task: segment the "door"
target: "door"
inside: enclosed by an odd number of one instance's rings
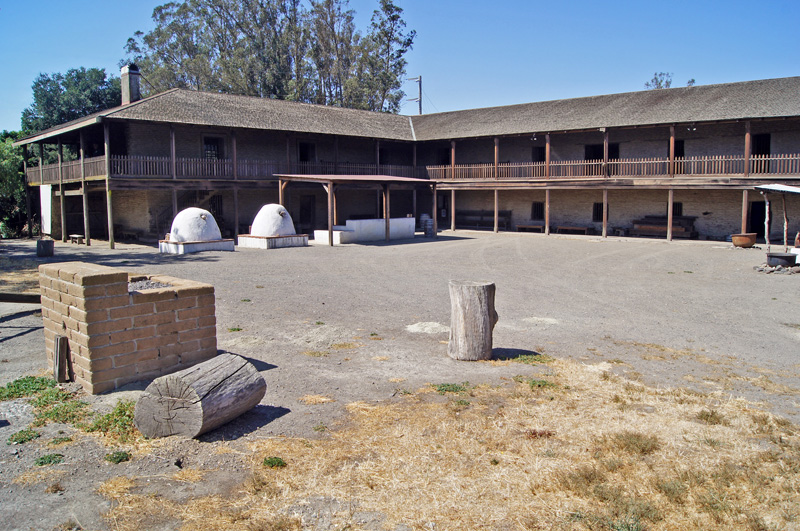
[[[758,202],[750,202],[748,221],[749,232],[753,232],[757,234],[757,238],[763,239],[765,234],[765,225],[764,225],[766,214],[766,203],[760,201]]]
[[[316,195],[302,195],[300,198],[300,214],[298,222],[298,233],[313,233],[316,223]]]

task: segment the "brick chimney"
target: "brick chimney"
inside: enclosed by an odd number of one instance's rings
[[[126,105],[141,99],[140,86],[140,72],[138,68],[135,64],[130,64],[121,68],[121,100],[122,105]]]

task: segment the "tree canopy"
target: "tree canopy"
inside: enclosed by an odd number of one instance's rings
[[[65,73],[41,74],[35,79],[32,86],[33,96],[33,104],[22,111],[22,132],[28,134],[39,131],[112,107],[119,105],[121,100],[120,81],[117,77],[107,77],[104,69],[79,67],[71,69]]]
[[[24,183],[22,171],[22,157],[18,149],[12,145],[21,135],[17,132],[3,130],[0,134],[0,237],[4,238],[16,235],[21,229],[27,214]]]
[[[354,23],[354,12],[345,0],[187,0],[183,2],[171,2],[154,8],[153,17],[156,27],[148,33],[137,32],[126,44],[127,62],[135,62],[142,70],[145,93],[159,92],[174,87],[248,95],[397,113],[404,94],[401,87],[406,65],[405,55],[413,45],[415,31],[406,31],[401,9],[390,0],[380,0],[365,34]]]
[[[672,73],[662,72],[656,72],[652,79],[644,84],[644,88],[648,90],[670,88],[672,84]],[[695,85],[695,79],[691,77],[687,82],[686,86],[689,87]]]

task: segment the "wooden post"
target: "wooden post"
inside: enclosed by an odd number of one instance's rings
[[[494,193],[494,226],[493,228],[495,233],[499,232],[499,190],[495,188]]]
[[[412,191],[412,215],[415,220],[417,219],[417,191],[416,186]]]
[[[765,230],[765,234],[766,252],[770,253],[771,248],[769,230],[770,232],[770,203],[768,193],[762,191],[761,193],[764,197],[765,203],[765,219],[764,224]]]
[[[176,143],[174,126],[170,124],[170,170],[173,183],[171,193],[173,219],[177,216],[178,212],[177,190],[176,186],[177,174]]]
[[[284,203],[285,199],[284,194],[285,182],[284,180],[279,178],[278,182],[279,204],[285,206]]]
[[[82,188],[82,205],[84,221],[84,232],[85,242],[87,246],[91,246],[90,225],[88,198],[88,192],[86,186],[85,157],[85,140],[83,128],[81,129],[79,133],[79,143],[80,165]]]
[[[26,144],[22,146],[23,148],[23,170],[25,187],[26,197],[26,203],[27,221],[29,238],[33,238],[32,206],[31,197],[31,188],[28,182],[27,175],[27,171],[28,167],[27,163],[28,155],[28,145]]]
[[[451,303],[451,326],[448,347],[448,354],[452,359],[472,361],[492,359],[492,337],[493,329],[498,320],[498,316],[495,310],[495,284],[490,282],[483,282],[452,280],[448,283]]]
[[[454,231],[456,230],[456,222],[455,199],[455,189],[451,189],[451,203],[450,207],[451,219],[451,230]]]
[[[745,161],[744,176],[748,177],[750,173],[751,144],[751,123],[749,120],[745,122],[745,146],[744,151]]]
[[[748,189],[743,190],[742,201],[741,227],[741,233],[747,233],[748,209],[749,205],[748,196]]]
[[[494,178],[498,180],[499,160],[499,137],[495,137],[494,140]]]
[[[103,121],[104,135],[105,165],[106,180],[107,208],[108,235],[109,239],[109,249],[115,249],[113,219],[112,192],[110,186],[111,171],[110,156],[110,133],[109,122]]]
[[[673,214],[674,191],[671,187],[668,193],[668,204],[667,227],[667,241],[672,241]]]
[[[40,185],[44,185],[43,172],[44,161],[43,158],[43,145],[40,141],[38,144],[39,163]]]
[[[417,177],[417,145],[413,143],[412,148],[412,177]]]
[[[788,223],[789,223],[787,210],[786,207],[786,193],[781,193],[782,200],[783,218],[784,222],[783,229],[784,253],[788,253]]]
[[[61,140],[59,137],[58,144],[58,172],[59,184],[60,206],[61,231],[62,233],[62,242],[67,242],[66,212],[65,211],[65,199],[63,179],[63,145]]]
[[[329,246],[334,246],[333,239],[334,222],[333,215],[333,191],[334,185],[333,181],[329,181],[327,184],[326,190],[328,194],[328,220]]]
[[[607,238],[608,218],[608,189],[604,187],[603,192],[603,203],[602,226],[602,238]]]
[[[437,208],[438,210],[437,199],[437,189],[435,181],[432,185],[432,207],[433,233],[433,237],[436,238],[438,237],[438,215]]]
[[[232,169],[234,184],[238,179],[238,163],[237,140],[235,129],[231,131],[232,153]],[[238,192],[238,188],[235,183],[233,189],[234,213],[234,220],[235,225],[233,233],[237,244],[238,244],[239,226],[239,211]]]
[[[545,152],[546,166],[546,170],[545,175],[546,179],[550,179],[551,173],[551,144],[550,135],[548,132],[545,136],[546,140],[546,148]]]
[[[608,160],[609,162],[609,133],[607,129],[603,127],[603,158],[603,165],[602,167],[603,177],[608,177],[609,175]]]
[[[54,348],[54,360],[53,372],[54,380],[58,383],[63,383],[68,381],[68,353],[69,347],[68,338],[62,335],[58,335],[55,337]]]
[[[256,406],[264,396],[267,384],[254,366],[244,358],[233,354],[223,353],[207,361],[175,373],[157,378],[145,390],[136,403],[134,421],[140,432],[149,438],[177,435],[188,437],[196,437],[230,421]]]
[[[338,186],[334,186],[333,195],[333,213],[334,225],[338,225],[339,224],[338,217],[338,201],[337,192]]]
[[[456,144],[455,140],[451,140],[451,157],[450,155],[451,163],[451,179],[455,180],[455,156]]]
[[[544,228],[545,232],[545,236],[550,234],[550,189],[545,189],[545,226]]]
[[[675,178],[675,127],[673,124],[670,128],[669,151],[669,174],[671,178]]]
[[[385,230],[385,239],[387,242],[390,241],[390,214],[391,216],[390,208],[390,188],[388,184],[383,184],[384,208]]]

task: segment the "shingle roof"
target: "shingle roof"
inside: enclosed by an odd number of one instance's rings
[[[800,116],[800,76],[755,81],[635,92],[439,113],[412,117],[261,98],[173,89],[127,105],[113,108],[33,135],[16,143],[21,145],[94,123],[105,117],[119,119],[326,134],[404,141],[440,140],[589,129],[694,122]]]
[[[800,76],[756,81],[643,91],[459,111],[425,115],[413,118],[417,140],[427,140],[521,134],[539,132],[592,129],[603,127],[616,127],[756,118],[800,116]]]

